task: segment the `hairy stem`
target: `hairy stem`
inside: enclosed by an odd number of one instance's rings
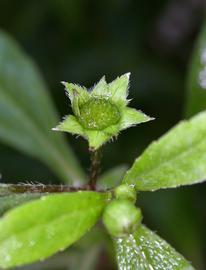
[[[40,193],[38,194],[47,193],[54,193],[69,192],[73,192],[81,190],[86,190],[90,189],[86,186],[80,187],[71,187],[67,185],[45,185],[40,183],[38,184],[27,184],[22,183],[20,184],[0,184],[0,197],[9,195],[14,194],[33,193]]]
[[[96,149],[98,150],[90,150],[90,161],[91,159],[90,168],[90,175],[89,186],[91,190],[96,190],[96,184],[100,171],[101,160],[102,154],[100,149]]]

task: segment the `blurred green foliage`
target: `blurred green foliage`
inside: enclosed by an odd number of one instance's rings
[[[32,0],[9,1],[3,0],[0,3],[0,27],[14,37],[23,48],[29,56],[33,58],[39,67],[48,85],[52,96],[61,116],[68,114],[70,110],[64,94],[63,88],[58,82],[65,80],[82,84],[89,87],[103,75],[106,75],[109,81],[119,75],[129,71],[132,73],[130,90],[131,106],[145,111],[150,115],[157,117],[155,121],[123,132],[117,141],[107,145],[104,150],[103,165],[103,172],[118,164],[131,164],[136,157],[152,140],[157,138],[182,118],[185,93],[185,84],[190,60],[197,35],[200,29],[203,12],[204,1],[180,0],[137,1],[131,0],[77,1],[49,0],[40,2]],[[176,190],[160,191],[150,194],[145,193],[141,194],[139,199],[144,215],[144,220],[147,225],[159,232],[161,236],[167,240],[189,259],[194,262],[197,269],[205,269],[206,259],[204,255],[206,251],[206,237],[204,231],[206,224],[205,200],[206,192],[206,184]],[[36,181],[53,183],[59,181],[53,173],[39,162],[1,143],[0,148],[0,171],[3,182]],[[89,163],[86,143],[81,139],[76,140],[73,136],[68,136],[69,141],[84,167],[86,171]],[[98,269],[106,269],[104,264],[106,254],[98,245],[100,265]],[[70,269],[67,259],[65,265],[59,266],[54,264],[54,269]],[[37,268],[28,267],[25,269],[39,269],[39,263]],[[108,239],[107,246],[112,246]],[[52,259],[60,260],[58,256]],[[50,264],[47,269],[52,269]]]
[[[64,137],[56,135],[51,130],[58,120],[58,117],[49,94],[39,73],[32,61],[23,53],[15,42],[8,36],[4,32],[0,32],[0,124],[0,140],[17,149],[40,160],[44,163],[63,181],[69,183],[75,182],[77,183],[82,182],[84,177],[72,151],[66,143]]]
[[[206,78],[205,80],[206,74],[206,23],[204,23],[202,27],[191,58],[191,61],[188,66],[188,74],[186,82],[186,87],[187,93],[186,91],[185,113],[186,117],[189,117],[193,115],[206,108]]]

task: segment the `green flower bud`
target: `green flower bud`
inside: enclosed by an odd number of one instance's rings
[[[129,73],[128,73],[116,78],[112,83],[107,83],[104,76],[89,92],[85,87],[66,82],[63,82],[71,103],[71,105],[74,115],[69,115],[57,126],[52,130],[68,132],[79,135],[88,140],[90,149],[96,150],[113,137],[117,137],[120,131],[141,123],[149,121],[153,119],[143,113],[132,108],[128,107],[129,100],[127,99],[129,83]]]
[[[123,184],[121,185],[116,188],[115,187],[114,193],[115,197],[120,200],[123,199],[129,200],[133,202],[134,204],[136,201],[136,192],[133,186],[130,186],[126,184]]]
[[[141,210],[138,208],[136,208],[132,202],[128,200],[115,200],[108,204],[108,205],[105,210],[103,216],[103,222],[109,233],[114,237],[123,237],[129,234],[131,234],[136,230],[138,226],[141,222],[142,218]]]
[[[120,113],[116,105],[112,103],[108,100],[104,98],[98,98],[94,97],[96,98],[90,98],[90,100],[84,104],[79,108],[79,114],[78,118],[83,127],[90,130],[102,130],[112,125],[114,125],[118,123],[120,119]]]

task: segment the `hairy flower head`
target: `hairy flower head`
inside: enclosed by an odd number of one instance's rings
[[[120,131],[122,130],[140,123],[149,121],[153,119],[141,112],[127,106],[129,102],[127,98],[128,94],[129,78],[130,73],[128,73],[119,77],[110,83],[107,83],[104,77],[90,90],[75,84],[64,82],[63,83],[70,99],[72,108],[74,115],[69,115],[55,128],[53,130],[69,132],[70,133],[80,135],[87,139],[89,143],[89,148],[96,149],[114,136],[117,136]]]

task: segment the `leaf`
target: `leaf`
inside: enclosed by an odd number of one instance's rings
[[[128,236],[129,237],[115,239],[114,241],[117,255],[117,261],[119,270],[161,270],[165,269],[176,270],[195,270],[183,257],[183,256],[176,252],[169,244],[147,228],[145,226],[141,225],[135,233]]]
[[[59,251],[64,249],[75,242],[89,230],[96,222],[100,216],[105,205],[108,199],[108,194],[94,192],[81,191],[77,192],[45,196],[38,200],[27,203],[8,212],[0,221],[0,267],[7,268],[21,265],[44,259]]]
[[[206,109],[206,23],[204,23],[197,40],[188,70],[188,74],[186,88],[186,100],[184,114],[185,114],[187,118],[201,111]]]
[[[65,90],[67,91],[69,98],[71,102],[72,108],[75,113],[75,114],[79,115],[79,107],[81,107],[84,103],[88,101],[90,97],[88,92],[86,88],[84,87],[82,87],[76,84],[65,82],[63,82],[64,87],[65,85]]]
[[[48,91],[37,68],[31,60],[26,56],[15,42],[6,34],[0,31],[0,140],[5,143],[17,149],[42,161],[62,179],[66,182],[70,181],[81,182],[84,177],[73,153],[66,143],[63,137],[51,131],[51,129],[58,120],[57,114]]]
[[[141,205],[144,205],[144,215],[148,217],[152,220],[152,225],[162,232],[166,234],[178,248],[180,250],[184,251],[184,255],[190,259],[196,266],[199,270],[204,264],[204,255],[202,251],[203,250],[204,240],[202,236],[204,233],[204,225],[201,229],[197,221],[198,219],[198,212],[196,206],[194,202],[197,195],[197,191],[203,187],[199,186],[199,187],[187,189],[188,188],[184,188],[172,190],[163,190],[156,192],[147,192],[140,196],[138,200]],[[151,205],[155,205],[155,207],[151,207]]]
[[[127,73],[123,75],[119,77],[118,77],[114,80],[108,85],[109,90],[111,93],[112,99],[113,101],[118,103],[119,106],[126,106],[128,102],[127,99],[129,85],[130,73]]]
[[[65,250],[64,252],[58,253],[51,257],[43,261],[23,266],[18,268],[22,270],[55,270],[59,269],[76,270],[85,270],[87,269],[92,270],[96,269],[96,265],[99,260],[99,257],[102,250],[105,239],[105,237],[107,241],[108,236],[99,226],[95,226],[86,234],[78,241],[74,243],[71,247]]]
[[[181,122],[173,128],[161,138],[159,140],[152,143],[135,162],[131,169],[126,174],[123,181],[129,184],[134,184],[137,190],[150,191],[162,188],[168,188],[198,183],[204,181],[206,177],[206,112],[201,112],[190,120]]]
[[[0,216],[4,214],[4,213],[10,209],[15,207],[21,204],[29,201],[33,199],[37,198],[41,196],[42,195],[38,193],[30,194],[27,193],[23,194],[17,194],[9,195],[1,197],[0,198]]]
[[[102,94],[105,90],[107,94],[110,95],[111,93],[109,91],[108,86],[104,75],[96,85],[94,85],[94,86],[92,90],[92,91],[95,97],[96,96],[102,96]]]
[[[153,120],[155,119],[148,116],[140,111],[135,110],[137,109],[130,108],[126,108],[121,120],[121,129],[127,129],[127,128],[135,125],[138,124]]]
[[[98,187],[104,189],[111,188],[115,187],[120,184],[123,177],[128,167],[126,166],[128,165],[119,165],[107,171],[102,175],[100,177],[97,182]]]
[[[1,216],[7,211],[21,204],[29,201],[33,199],[38,198],[42,196],[42,194],[35,192],[37,193],[31,193],[15,194],[10,187],[14,185],[4,184],[0,184],[0,216]]]
[[[101,251],[101,247],[99,246],[91,247],[91,246],[86,249],[80,250],[82,249],[77,249],[76,247],[72,247],[64,252],[60,253],[57,254],[46,260],[41,262],[33,263],[33,264],[20,267],[18,267],[18,270],[55,270],[59,269],[76,270],[94,270],[96,269],[96,265]]]
[[[64,131],[69,132],[73,134],[76,134],[84,136],[84,131],[82,127],[77,120],[73,115],[69,115],[69,116],[65,118],[66,119],[62,121],[57,127],[53,128],[53,130],[58,131]]]

